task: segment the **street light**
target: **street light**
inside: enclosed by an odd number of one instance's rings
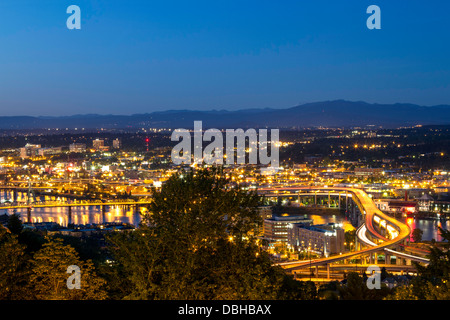
[[[308,249],[310,261],[310,282],[311,280],[311,276],[312,268],[311,270],[312,266],[311,253],[311,248],[309,245]]]
[[[357,258],[355,255],[355,272],[357,272]],[[350,244],[350,250],[351,252],[354,244],[352,241]]]

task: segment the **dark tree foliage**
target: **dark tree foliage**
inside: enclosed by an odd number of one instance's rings
[[[298,281],[293,278],[293,276],[287,275],[283,279],[283,281],[278,295],[278,299],[285,300],[313,300],[318,299],[318,291],[314,282],[310,281]]]
[[[382,285],[380,289],[369,289],[366,282],[367,281],[367,277],[364,272],[362,278],[358,273],[354,272],[350,272],[347,277],[347,284],[338,286],[338,290],[341,300],[380,300],[387,296],[390,292],[390,289]]]
[[[316,298],[315,290],[308,285],[294,283],[286,277],[281,268],[273,266],[268,254],[260,250],[253,232],[261,221],[256,209],[259,204],[259,199],[256,194],[245,191],[236,186],[231,187],[219,168],[212,168],[173,175],[164,185],[160,191],[154,191],[152,204],[140,227],[133,232],[111,235],[110,240],[115,261],[110,271],[110,279],[115,279],[114,274],[125,276],[125,279],[120,279],[121,285],[110,284],[115,290],[115,295],[130,299],[251,299]]]
[[[396,300],[450,300],[450,294],[450,231],[439,227],[439,231],[442,237],[446,241],[439,245],[435,242],[430,248],[430,253],[428,257],[430,260],[429,265],[423,266],[413,261],[412,263],[416,266],[418,276],[414,278],[408,286],[397,287],[393,295],[388,297],[389,299]]]
[[[0,300],[21,300],[30,298],[30,295],[26,287],[28,282],[29,274],[29,264],[25,252],[25,247],[18,242],[17,235],[13,234],[7,229],[0,225]]]
[[[423,231],[421,229],[417,228],[415,228],[412,233],[412,235],[414,242],[420,242],[422,241]]]
[[[446,240],[446,244],[439,246],[437,245],[431,246],[429,255],[430,263],[426,266],[422,266],[414,262],[417,269],[420,280],[424,280],[432,283],[433,284],[438,284],[444,281],[450,280],[450,253],[449,249],[450,245],[450,231],[443,229],[439,226],[439,231],[443,239]]]
[[[78,258],[79,253],[71,246],[62,244],[63,240],[57,237],[52,239],[44,237],[36,231],[24,229],[17,235],[0,225],[0,300],[34,300],[57,299],[94,300],[106,298],[106,293],[102,288],[106,285],[105,280],[97,276],[94,265],[89,259],[83,260]],[[82,290],[68,290],[65,286],[65,282],[69,276],[66,271],[69,265],[78,265],[82,271]],[[77,249],[84,253],[88,251],[89,242],[84,245],[78,244]],[[76,241],[71,241],[76,245]]]
[[[7,227],[13,234],[18,235],[22,232],[23,228],[22,222],[21,222],[19,214],[13,213],[15,214],[10,215],[8,219],[7,226]]]

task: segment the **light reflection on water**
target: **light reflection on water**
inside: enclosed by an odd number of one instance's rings
[[[105,214],[103,214],[100,206],[91,206],[87,207],[72,207],[72,223],[84,225],[93,224],[100,224],[106,222],[119,222],[128,223],[137,226],[139,223],[141,218],[139,212],[132,209],[120,208],[113,206],[107,206]],[[68,208],[33,208],[31,214],[31,220],[33,223],[40,222],[55,222],[65,227],[69,224]],[[27,216],[27,209],[18,209],[16,210],[0,210],[0,214],[5,214],[3,213],[11,214],[15,213],[20,214],[22,221],[26,222]]]
[[[427,220],[421,219],[407,218],[404,222],[411,228],[411,234],[413,230],[417,228],[421,229],[423,232],[422,239],[430,241],[430,240],[434,239],[437,241],[442,241],[443,239],[439,233],[438,227],[449,230],[450,226],[450,220],[443,221],[435,220]]]
[[[140,211],[134,211],[134,208],[130,206],[106,206],[104,215],[100,206],[84,206],[82,207],[72,207],[72,223],[77,224],[98,224],[106,222],[118,222],[129,223],[137,227],[141,219]],[[411,233],[415,228],[420,228],[423,232],[422,239],[428,241],[434,239],[441,242],[443,238],[439,235],[438,226],[448,230],[450,227],[450,221],[426,220],[409,218],[402,222],[406,222],[411,229]],[[65,227],[68,225],[68,207],[52,207],[50,208],[33,208],[31,214],[32,222],[55,222]],[[307,216],[313,220],[315,224],[338,223],[342,223],[345,230],[353,229],[351,223],[342,216],[332,215],[317,215],[311,214]],[[5,213],[9,214],[18,213],[25,222],[27,218],[27,209],[10,210],[0,209],[0,215]],[[0,199],[12,199],[12,192],[0,192]],[[45,196],[41,197],[37,197],[37,201],[52,201],[56,200],[54,197]],[[19,192],[17,195],[17,201],[26,201],[26,193]]]
[[[103,214],[101,206],[90,206],[72,207],[71,214],[73,224],[80,224],[84,225],[93,224],[99,224],[107,222],[117,222],[128,223],[138,227],[141,217],[139,211],[134,209],[133,206],[106,206]],[[35,223],[40,222],[55,222],[66,228],[69,222],[69,211],[68,207],[48,207],[46,208],[32,208],[31,215],[31,222]],[[4,213],[11,214],[15,213],[19,214],[23,222],[27,222],[27,209],[0,209],[0,215],[3,215]],[[26,201],[26,194],[18,193],[17,196],[17,201]],[[37,197],[38,201],[47,200],[55,201],[54,197]],[[6,195],[7,199],[12,199],[12,193],[8,192]],[[0,200],[5,198],[5,193],[1,191]]]

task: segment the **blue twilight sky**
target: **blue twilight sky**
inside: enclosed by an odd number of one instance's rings
[[[361,100],[373,103],[389,103],[404,102],[425,105],[450,104],[450,1],[436,0],[388,0],[293,1],[273,0],[184,1],[80,0],[0,0],[0,115],[66,115],[90,113],[109,114],[131,114],[173,109],[197,109],[287,108],[302,103],[336,99]],[[71,3],[81,7],[81,30],[70,30],[66,28],[67,8]],[[381,8],[381,30],[370,30],[366,28],[367,6],[375,4]]]

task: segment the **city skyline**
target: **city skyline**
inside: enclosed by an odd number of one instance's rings
[[[241,1],[53,0],[3,0],[0,4],[0,220],[0,300],[42,301],[53,300],[121,301],[140,300],[148,312],[162,311],[166,316],[195,315],[266,315],[297,314],[304,308],[324,313],[322,309],[352,311],[345,301],[330,308],[304,304],[300,301],[351,300],[450,300],[450,82],[449,3],[440,1],[317,1],[313,2],[256,0]],[[100,307],[101,312],[118,309],[120,304]]]

